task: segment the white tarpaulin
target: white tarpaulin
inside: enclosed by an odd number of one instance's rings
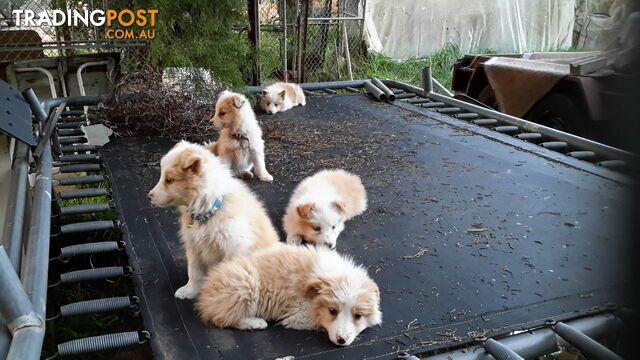
[[[396,59],[420,58],[428,56],[448,43],[455,43],[464,54],[484,49],[489,49],[499,52],[515,52],[519,53],[571,48],[576,0],[447,0],[368,0],[365,26],[371,50]]]

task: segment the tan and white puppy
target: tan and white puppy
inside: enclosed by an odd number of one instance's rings
[[[203,279],[209,267],[219,262],[273,246],[279,242],[278,235],[269,218],[262,204],[243,182],[233,177],[227,166],[203,146],[183,141],[174,146],[161,160],[161,177],[156,186],[149,192],[148,196],[152,204],[160,207],[177,206],[181,212],[180,223],[180,236],[186,251],[189,282],[175,292],[175,297],[181,299],[191,299],[197,296]]]
[[[283,226],[287,236],[287,242],[291,244],[311,243],[317,245],[324,245],[334,249],[339,235],[343,231],[345,221],[363,213],[367,207],[367,197],[365,189],[359,177],[346,171],[338,169],[336,170],[323,170],[303,180],[295,189],[290,200],[283,219]]]
[[[268,113],[274,114],[288,110],[299,105],[306,106],[306,98],[302,89],[299,85],[292,83],[288,83],[278,82],[266,87],[262,92],[261,108]]]
[[[229,166],[235,175],[247,179],[253,178],[252,168],[254,169],[259,179],[266,182],[271,182],[274,178],[266,171],[264,156],[264,143],[261,129],[257,121],[251,105],[243,95],[226,91],[223,91],[216,102],[216,113],[210,122],[215,130],[220,131],[218,141],[209,145],[209,149]]]
[[[326,330],[331,341],[336,345],[349,346],[359,333],[368,327],[380,324],[382,320],[379,289],[363,267],[355,264],[351,259],[325,248],[280,245],[267,250],[219,264],[209,271],[196,305],[202,319],[219,327],[249,330],[259,330],[267,327],[267,321],[277,321],[284,327],[301,330]]]

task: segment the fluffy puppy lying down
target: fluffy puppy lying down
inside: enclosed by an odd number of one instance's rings
[[[288,328],[303,330],[325,329],[334,344],[347,346],[352,343],[358,334],[366,328],[382,323],[382,315],[379,308],[380,298],[379,289],[362,266],[355,265],[352,260],[326,248],[279,245],[269,249],[221,263],[210,270],[204,283],[196,305],[202,319],[219,327],[227,327],[248,330],[259,330],[267,327],[267,321],[276,321]]]
[[[365,189],[359,177],[343,170],[323,170],[303,180],[295,189],[290,200],[283,219],[283,226],[287,236],[287,242],[291,244],[310,243],[335,248],[337,239],[344,228],[344,222],[364,212],[367,207],[367,198]]]
[[[261,107],[265,112],[273,114],[291,109],[291,108],[299,105],[306,106],[306,98],[302,89],[299,85],[292,83],[277,82],[269,86],[262,91]]]
[[[180,236],[186,251],[189,282],[175,292],[175,297],[181,299],[191,299],[197,296],[203,279],[209,267],[219,262],[275,245],[279,242],[278,236],[262,204],[243,182],[233,177],[226,165],[202,146],[182,141],[174,146],[161,160],[161,177],[157,184],[148,194],[151,203],[160,207],[177,206],[180,210]]]
[[[216,113],[210,122],[213,128],[220,132],[218,141],[208,146],[213,153],[221,158],[224,163],[228,164],[235,175],[247,179],[253,178],[252,168],[254,169],[259,179],[266,182],[271,182],[274,178],[266,171],[264,156],[264,143],[261,129],[257,121],[251,105],[243,95],[226,91],[223,91],[216,102]]]

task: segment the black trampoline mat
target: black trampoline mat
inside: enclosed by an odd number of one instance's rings
[[[265,134],[268,169],[276,180],[270,184],[250,180],[250,186],[260,195],[281,235],[281,218],[292,189],[302,178],[322,168],[341,167],[360,175],[368,192],[369,206],[365,214],[350,221],[338,241],[338,251],[350,255],[365,266],[382,291],[383,326],[365,330],[351,347],[342,348],[332,345],[324,333],[270,327],[264,331],[246,332],[205,326],[195,314],[191,301],[174,300],[173,293],[187,281],[186,260],[178,238],[177,211],[152,208],[145,193],[157,183],[160,157],[174,145],[172,141],[154,138],[118,138],[100,150],[114,188],[114,197],[120,213],[146,327],[152,334],[152,344],[156,357],[170,359],[270,359],[294,355],[295,359],[331,359],[390,358],[399,350],[421,351],[458,345],[481,335],[493,335],[542,325],[547,318],[566,319],[604,310],[612,304],[626,304],[623,290],[625,242],[626,186],[577,161],[559,161],[563,156],[513,138],[405,104],[393,105],[375,102],[363,95],[310,96],[307,106],[274,115],[259,115]]]

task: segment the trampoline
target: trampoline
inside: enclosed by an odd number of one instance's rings
[[[187,281],[186,259],[179,241],[176,209],[152,208],[145,195],[159,179],[159,159],[174,145],[170,140],[155,138],[118,138],[99,150],[113,186],[113,196],[118,208],[145,327],[152,333],[151,346],[158,359],[394,359],[399,352],[430,353],[467,344],[483,337],[497,336],[544,326],[547,320],[563,321],[603,312],[631,303],[625,292],[626,254],[629,250],[624,224],[628,215],[627,184],[619,174],[447,115],[402,102],[382,103],[362,94],[309,95],[307,106],[274,115],[257,114],[265,135],[267,168],[275,179],[271,185],[254,180],[247,182],[263,201],[283,239],[281,218],[292,190],[301,179],[323,168],[344,168],[361,176],[370,200],[367,212],[347,223],[336,248],[364,265],[381,289],[382,326],[366,329],[350,347],[335,347],[325,334],[313,331],[295,331],[276,326],[253,332],[215,328],[200,321],[191,301],[177,300],[172,294]]]

